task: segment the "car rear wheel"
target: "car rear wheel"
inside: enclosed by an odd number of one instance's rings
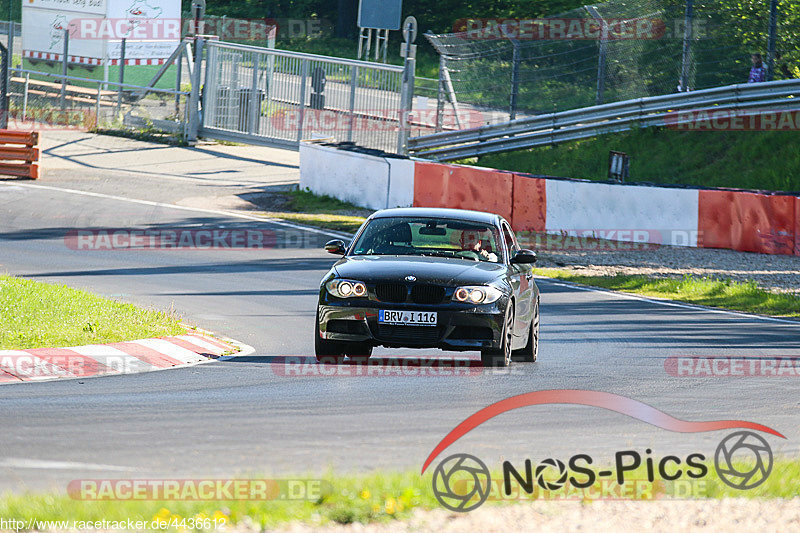
[[[481,352],[481,360],[484,367],[507,367],[511,361],[514,317],[513,310],[513,301],[506,311],[504,328],[502,335],[502,343],[500,349],[486,349]]]
[[[513,353],[513,359],[526,362],[536,362],[538,357],[539,335],[540,326],[539,313],[539,306],[537,302],[534,308],[533,316],[531,321],[528,341],[525,347],[519,350],[515,350]]]

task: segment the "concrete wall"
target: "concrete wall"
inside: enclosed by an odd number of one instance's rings
[[[333,147],[311,142],[303,142],[300,147],[300,187],[309,189],[316,194],[327,195],[364,207],[377,210],[389,207],[404,207],[413,205],[414,177],[414,161],[392,157],[382,157],[338,149]]]
[[[705,190],[616,184],[544,178],[491,169],[370,155],[313,143],[303,143],[301,147],[301,187],[372,209],[403,206],[444,207],[481,210],[497,213],[509,220],[516,231],[531,231],[582,237],[595,237],[612,241],[730,249],[771,254],[800,255],[800,198],[786,195],[724,190]]]

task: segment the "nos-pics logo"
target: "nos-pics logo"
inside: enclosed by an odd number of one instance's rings
[[[594,459],[586,454],[575,454],[565,462],[556,458],[548,458],[535,465],[529,459],[520,464],[503,461],[501,479],[492,481],[491,471],[481,459],[465,453],[451,455],[440,462],[433,471],[432,486],[434,495],[442,506],[452,511],[463,512],[474,510],[487,501],[494,486],[507,496],[516,488],[532,495],[535,490],[556,491],[566,488],[587,489],[599,481],[612,480],[622,486],[635,471],[651,484],[658,480],[673,481],[683,478],[698,480],[708,475],[707,457],[700,452],[681,457],[670,455],[656,458],[649,448],[643,452],[635,450],[624,450],[615,452],[612,469],[598,470],[592,467]],[[773,453],[767,441],[755,430],[787,438],[771,428],[751,422],[729,421],[690,422],[677,419],[635,400],[604,392],[571,390],[530,392],[498,402],[469,417],[444,438],[430,455],[422,469],[423,473],[444,448],[485,421],[506,411],[527,405],[562,403],[588,405],[605,408],[631,416],[665,429],[687,433],[746,428],[727,435],[718,445],[714,455],[714,467],[720,480],[736,490],[750,490],[767,481],[773,466]]]

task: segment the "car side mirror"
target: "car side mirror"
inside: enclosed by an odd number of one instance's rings
[[[511,263],[516,264],[533,264],[537,261],[537,257],[535,252],[531,250],[526,249],[522,249],[517,251],[511,260]]]
[[[327,252],[332,254],[343,255],[346,253],[346,248],[345,243],[341,240],[332,240],[327,242],[324,247]]]

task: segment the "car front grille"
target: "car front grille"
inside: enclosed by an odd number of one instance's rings
[[[425,326],[399,326],[378,324],[378,337],[380,341],[410,344],[418,344],[422,345],[429,344],[434,344],[439,341],[441,333],[439,327]]]
[[[445,289],[446,288],[434,285],[416,285],[412,287],[411,294],[411,298],[414,303],[421,304],[437,304],[441,303],[445,295]]]
[[[383,283],[377,284],[375,290],[377,299],[383,302],[398,303],[402,303],[406,302],[408,291],[406,286],[402,284],[392,283]]]

